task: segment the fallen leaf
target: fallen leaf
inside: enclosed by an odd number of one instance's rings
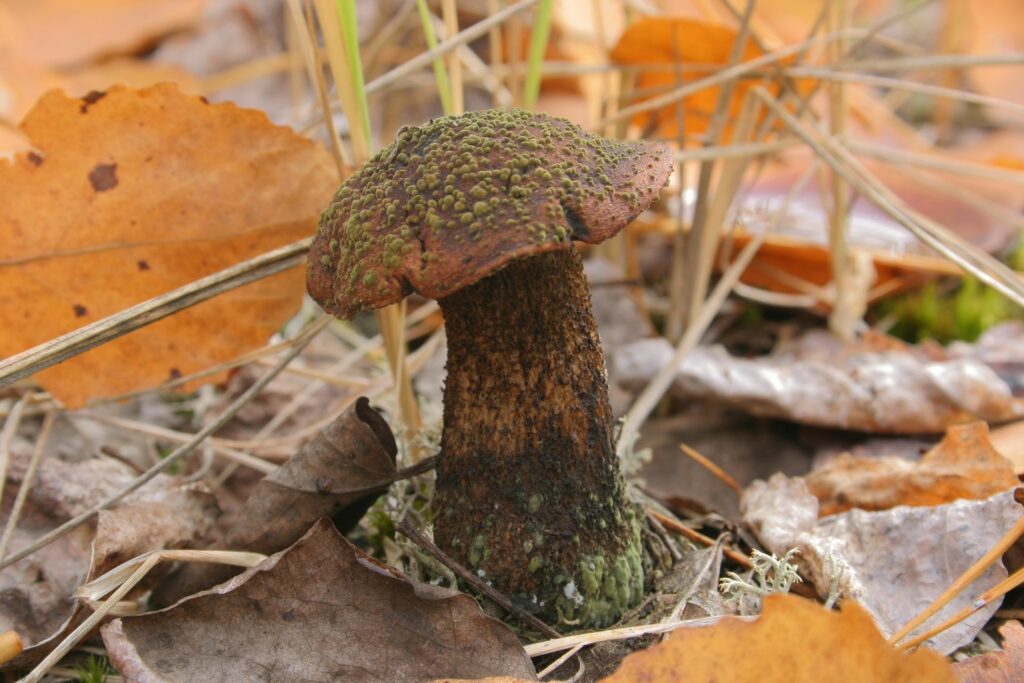
[[[989,439],[987,424],[982,421],[948,428],[944,439],[916,462],[900,457],[870,457],[841,454],[824,467],[804,476],[810,491],[819,499],[819,515],[823,517],[855,508],[867,510],[884,510],[900,505],[923,506],[944,504],[958,499],[983,499],[1020,484],[1010,462],[994,449]]]
[[[954,663],[953,668],[961,683],[1014,683],[1020,680],[1021,673],[1024,669],[1024,628],[1019,621],[1013,620],[1006,622],[999,627],[998,632],[1002,639],[1002,650],[989,652]]]
[[[130,681],[262,680],[347,681],[387,680],[395,683],[427,681],[440,677],[474,678],[502,674],[536,681],[532,664],[509,628],[485,615],[472,598],[447,589],[411,582],[396,571],[377,563],[346,541],[327,520],[320,520],[298,543],[224,584],[156,613],[113,621],[101,630],[113,665]]]
[[[0,35],[10,41],[21,58],[43,66],[70,66],[96,57],[129,53],[144,47],[162,35],[187,27],[198,21],[205,0],[7,0],[0,9]]]
[[[856,601],[872,616],[878,629],[888,638],[926,607],[1012,528],[1024,512],[1009,490],[983,500],[959,500],[943,505],[927,507],[899,507],[874,513],[856,509],[818,520],[818,502],[802,479],[776,475],[766,481],[756,481],[745,489],[741,501],[743,518],[767,550],[780,556],[792,548],[800,549],[795,559],[802,577],[813,585],[821,597],[828,596],[834,579],[840,597]],[[1002,599],[993,601],[957,625],[927,641],[925,645],[945,655],[970,642],[1000,606]],[[1002,562],[996,562],[938,613],[913,633],[922,632],[972,604],[976,597],[1009,576]]]
[[[84,525],[36,553],[0,571],[0,630],[16,630],[30,647],[5,666],[17,669],[29,666],[43,657],[86,617],[90,610],[70,597],[81,583],[99,576],[125,560],[155,549],[189,547],[208,534],[219,511],[211,494],[201,488],[181,485],[176,479],[162,474],[126,499],[120,506],[100,512],[95,525]],[[17,552],[49,531],[119,490],[138,474],[128,466],[111,459],[92,458],[74,463],[48,458],[41,462],[9,551]],[[27,456],[15,453],[4,497],[5,507],[1,523],[5,523],[27,465]]]
[[[318,214],[337,185],[327,154],[313,142],[268,122],[264,114],[229,105],[206,105],[201,98],[183,95],[171,84],[136,90],[120,86],[75,100],[55,91],[44,96],[21,125],[36,151],[20,155],[11,163],[0,161],[0,271],[5,286],[0,291],[0,322],[7,332],[0,339],[0,356],[10,355],[261,253],[312,234]],[[295,268],[203,303],[39,373],[36,379],[68,407],[80,406],[92,398],[140,389],[223,362],[262,344],[298,309],[304,292],[302,269]]]
[[[729,64],[729,57],[738,36],[735,30],[718,24],[686,18],[646,17],[630,23],[610,53],[611,60],[622,65],[682,64],[724,67]],[[707,131],[719,96],[719,87],[708,87],[681,99],[685,114],[686,134],[691,136]],[[636,91],[648,90],[660,94],[671,88],[709,76],[708,70],[696,70],[682,66],[677,74],[671,69],[640,72],[636,79]],[[633,122],[662,136],[677,136],[677,107],[673,104],[634,115]],[[762,86],[777,96],[780,90],[775,81],[767,79],[749,79],[737,82],[726,118],[729,122],[736,120],[746,92],[756,86]],[[738,61],[745,62],[764,55],[752,38],[748,38]]]
[[[847,344],[824,331],[814,330],[768,356],[751,359],[732,357],[723,347],[700,347],[689,353],[678,368],[671,387],[672,394],[683,399],[701,398],[722,401],[758,415],[787,419],[805,424],[880,433],[905,434],[942,432],[951,425],[976,420],[1003,422],[1024,416],[1024,399],[1016,398],[1005,381],[981,359],[967,354],[961,344],[954,355],[933,344],[907,345],[890,338],[880,346],[883,335],[875,333]],[[635,389],[644,386],[670,359],[674,348],[662,337],[635,342],[620,349],[615,358],[616,375],[624,386]]]
[[[905,655],[895,651],[876,629],[869,615],[855,603],[846,602],[838,612],[828,610],[813,602],[791,595],[771,595],[764,597],[762,615],[753,622],[727,617],[710,627],[677,629],[661,643],[628,656],[614,674],[601,680],[611,683],[664,683],[679,681],[698,683],[721,681],[732,683],[843,683],[850,681],[870,681],[874,683],[955,683],[956,678],[945,658],[924,650]]]
[[[787,0],[759,0],[753,9],[750,27],[768,44],[789,44],[803,41],[809,36],[823,9],[822,3]],[[734,28],[739,28],[738,16],[719,3],[708,3],[701,0],[659,0],[658,4],[663,11],[674,16],[686,16],[707,21],[715,21]],[[890,0],[863,0],[851,6],[852,26],[871,25],[883,11],[889,10]]]
[[[1024,474],[1024,421],[1019,421],[992,430],[991,438],[994,447],[1008,459],[1012,464],[1015,474],[1019,475]]]
[[[47,91],[60,88],[73,97],[82,97],[93,91],[104,91],[115,85],[125,85],[138,88],[168,82],[177,84],[183,91],[194,94],[202,94],[201,86],[198,80],[182,69],[169,65],[162,65],[133,58],[118,58],[73,69],[62,70],[46,69],[20,60],[0,48],[0,121],[15,127]]]
[[[236,516],[236,522],[224,536],[206,544],[213,547],[269,554],[283,550],[303,536],[318,519],[325,516],[333,519],[343,532],[351,530],[372,503],[395,479],[397,446],[387,423],[370,405],[366,398],[359,398],[354,405],[343,413],[284,464],[261,481]],[[157,607],[169,605],[183,597],[209,588],[241,572],[241,568],[218,564],[190,563],[174,574],[154,593],[153,602]]]
[[[970,55],[978,56],[1019,53],[1024,50],[1024,28],[1019,20],[1020,5],[1015,0],[990,0],[982,4],[965,2],[961,3],[966,13],[966,39],[965,52]],[[997,65],[972,68],[968,73],[969,82],[980,93],[1020,105],[1024,103],[1024,97],[1019,90],[1016,70],[1010,65]],[[1008,120],[1017,120],[1003,109],[994,107],[989,109],[995,117],[1004,117]]]

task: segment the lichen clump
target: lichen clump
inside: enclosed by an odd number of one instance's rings
[[[646,168],[651,180],[662,176],[649,149],[642,144],[616,141],[586,133],[567,120],[511,109],[496,109],[437,119],[422,126],[403,129],[394,143],[377,154],[341,187],[322,217],[311,263],[310,290],[325,308],[343,316],[396,301],[413,289],[435,299],[489,274],[517,256],[566,247],[572,239],[599,242],[615,232],[639,211],[640,191],[636,184]],[[609,215],[608,228],[591,226],[590,216],[603,211]]]
[[[594,626],[606,626],[614,623],[631,607],[639,603],[644,592],[644,575],[641,551],[636,537],[620,554],[611,559],[600,555],[586,556],[579,561],[578,573],[564,584],[562,594],[556,600],[556,610],[562,622],[569,624],[584,624]]]

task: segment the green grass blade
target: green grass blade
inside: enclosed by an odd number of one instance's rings
[[[453,111],[451,85],[448,77],[448,73],[441,58],[437,57],[432,61],[437,87],[443,110],[446,115],[451,115]],[[425,0],[416,0],[418,10],[425,39],[429,50],[433,50],[437,45],[437,39],[430,13]]]
[[[538,5],[537,15],[531,35],[531,41],[529,47],[527,69],[525,81],[523,102],[526,109],[533,109],[539,96],[541,77],[541,67],[547,45],[550,28],[553,0],[541,0]]]
[[[341,19],[341,26],[353,85],[365,136],[367,149],[373,149],[369,115],[359,48],[357,19],[355,0],[337,0],[338,11]]]

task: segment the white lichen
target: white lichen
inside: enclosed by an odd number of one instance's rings
[[[760,597],[775,593],[788,593],[793,583],[802,581],[795,565],[790,563],[790,559],[800,551],[796,548],[792,548],[781,558],[754,549],[751,554],[752,570],[750,579],[745,578],[734,572],[730,572],[720,580],[719,587],[727,603],[740,601],[744,595]]]
[[[578,590],[574,580],[571,580],[564,586],[563,591],[564,596],[573,603],[577,607],[581,606],[585,601],[584,597]]]

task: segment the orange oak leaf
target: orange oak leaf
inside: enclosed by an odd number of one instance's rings
[[[849,681],[870,681],[874,683],[953,683],[957,680],[946,660],[928,649],[906,655],[899,653],[888,644],[865,611],[854,603],[846,603],[840,612],[830,611],[813,602],[795,596],[777,594],[765,597],[762,615],[752,623],[727,616],[714,626],[698,628],[680,628],[658,645],[629,655],[615,673],[602,680],[611,683],[645,681],[650,683],[727,681],[734,683],[842,683]]]
[[[960,499],[983,499],[1019,484],[1011,462],[993,448],[985,421],[949,427],[943,440],[915,462],[897,456],[881,457],[855,456],[845,452],[821,468],[805,476],[808,487],[820,501],[819,516],[837,514],[853,508],[869,510],[885,510],[899,505],[922,506],[940,505]]]
[[[676,62],[703,67],[726,67],[733,44],[737,38],[737,31],[727,27],[687,18],[648,17],[631,23],[611,52],[613,62],[628,65],[672,64]],[[681,66],[678,74],[672,69],[646,71],[637,76],[636,91],[652,93],[648,97],[662,93],[683,83],[690,83],[711,74],[707,69]],[[701,134],[707,129],[719,95],[719,87],[709,87],[683,98],[686,134]],[[634,115],[633,122],[659,134],[671,136],[677,134],[677,114],[675,104]],[[738,115],[745,90],[760,84],[778,96],[778,86],[766,80],[754,80],[738,82],[726,119],[734,121]],[[749,37],[740,56],[739,62],[752,60],[764,54]]]
[[[0,165],[0,357],[11,355],[125,308],[272,249],[310,235],[338,180],[323,148],[288,129],[272,125],[262,113],[181,94],[175,86],[165,84],[139,90],[120,86],[76,100],[56,90],[44,96],[20,126],[35,148]],[[302,271],[296,268],[212,299],[37,374],[37,380],[67,406],[146,387],[220,363],[264,343],[298,309],[304,291]]]

